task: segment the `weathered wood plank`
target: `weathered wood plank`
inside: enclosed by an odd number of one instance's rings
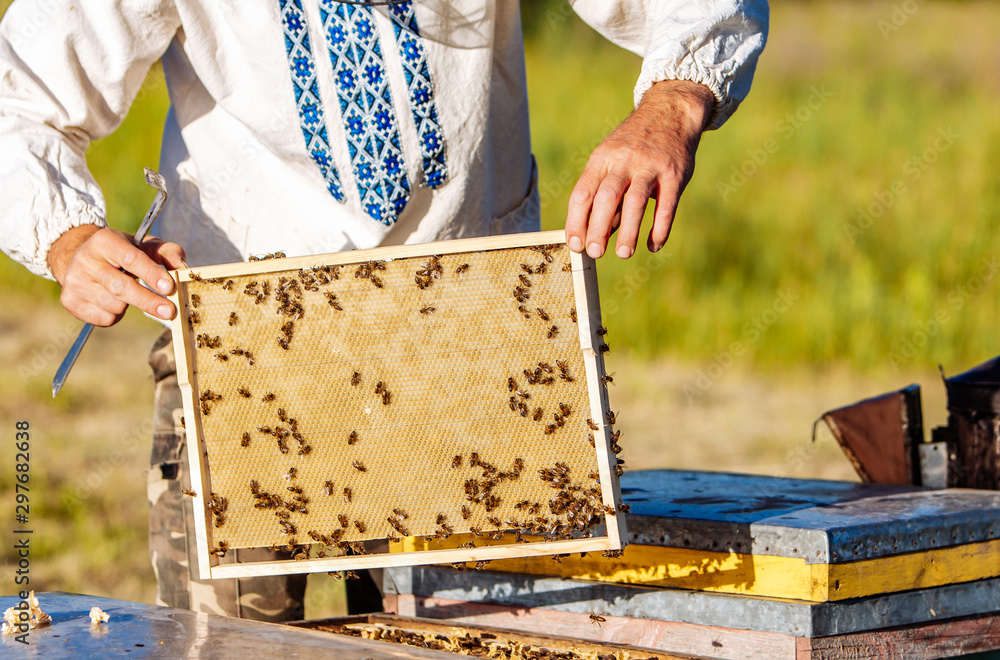
[[[932,660],[1000,649],[1000,614],[993,614],[939,622],[932,622],[913,626],[830,637],[798,640],[796,660],[854,660],[862,658],[876,658],[882,660]]]
[[[761,633],[683,623],[647,620],[612,616],[598,611],[607,620],[598,626],[591,621],[589,614],[560,612],[550,610],[468,602],[438,598],[400,595],[396,601],[399,615],[446,619],[453,622],[495,626],[514,630],[574,637],[590,640],[620,643],[674,653],[694,655],[729,660],[790,660],[795,657],[796,641],[793,636],[776,633]]]

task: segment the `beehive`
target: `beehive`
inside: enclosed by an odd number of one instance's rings
[[[179,271],[176,299],[181,311],[173,325],[189,440],[194,495],[198,509],[199,554],[204,577],[285,573],[615,549],[621,546],[619,500],[601,350],[603,343],[593,261],[564,247],[560,231],[245,263]],[[236,548],[287,546],[304,560],[247,564],[231,563]],[[397,550],[416,547],[404,538],[452,536],[468,535],[462,548],[369,554],[387,538]]]

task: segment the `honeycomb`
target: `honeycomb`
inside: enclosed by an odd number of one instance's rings
[[[444,538],[451,534],[494,534],[511,529],[563,538],[591,535],[615,503],[602,501],[593,426],[603,427],[606,410],[592,410],[569,252],[562,244],[285,269],[280,258],[268,263],[271,272],[210,279],[211,268],[192,271],[180,289],[193,397],[204,460],[210,548],[304,547],[322,539],[325,553],[343,554],[352,542],[411,536]]]

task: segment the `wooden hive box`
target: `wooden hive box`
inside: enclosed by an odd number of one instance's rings
[[[603,338],[594,261],[565,248],[562,232],[547,232],[196,268],[176,272],[178,315],[172,327],[185,413],[191,475],[196,515],[200,574],[205,578],[297,573],[619,549],[624,537],[616,463],[602,357]],[[239,562],[237,548],[286,547],[298,560]],[[460,548],[414,551],[414,538],[445,538],[452,534],[469,536]]]

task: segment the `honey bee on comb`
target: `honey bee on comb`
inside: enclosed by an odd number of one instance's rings
[[[547,333],[547,338],[552,339],[556,337],[559,332],[559,328],[554,325],[550,327]]]
[[[351,381],[350,381],[352,386],[357,386],[361,381],[361,374],[355,370],[352,375]]]

